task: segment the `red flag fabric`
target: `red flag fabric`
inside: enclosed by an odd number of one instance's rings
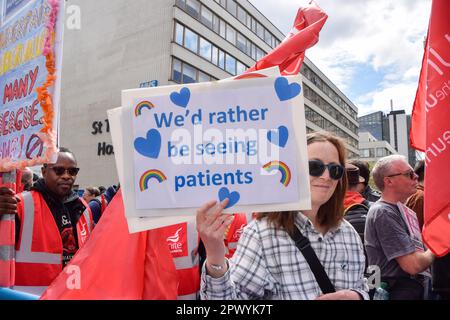
[[[251,68],[246,71],[247,73],[272,67],[279,66],[281,74],[286,76],[298,74],[303,63],[305,55],[305,51],[315,45],[319,39],[319,34],[328,17],[312,0],[307,7],[299,9],[293,28],[284,41],[271,52],[260,60]]]
[[[70,263],[48,288],[40,299],[45,300],[141,300],[176,299],[178,291],[178,278],[172,258],[163,234],[160,229],[134,234],[129,234],[124,213],[124,208],[122,195],[119,191],[107,208],[86,245],[79,251]]]
[[[450,187],[450,171],[448,167],[450,160],[450,70],[450,25],[448,21],[450,9],[450,1],[444,0],[433,0],[428,36],[420,82],[413,113],[411,139],[417,149],[425,151],[426,157],[424,213],[424,222],[423,239],[427,246],[438,256],[442,256],[450,251]]]

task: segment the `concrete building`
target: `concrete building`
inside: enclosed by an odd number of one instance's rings
[[[247,0],[135,0],[131,1],[117,0],[68,0],[66,5],[77,5],[82,10],[81,30],[65,30],[62,90],[60,144],[73,150],[77,157],[81,169],[77,182],[83,187],[90,185],[108,185],[118,183],[106,110],[120,106],[121,90],[131,88],[208,81],[226,78],[242,73],[275,47],[284,39],[285,35],[280,31]],[[301,71],[305,78],[304,82],[305,104],[308,131],[324,129],[333,132],[346,139],[351,157],[358,157],[358,136],[357,107],[307,59]]]
[[[365,161],[372,163],[376,162],[381,158],[394,154],[399,154],[387,141],[380,141],[375,138],[371,133],[367,132],[359,133],[360,154],[360,158]]]

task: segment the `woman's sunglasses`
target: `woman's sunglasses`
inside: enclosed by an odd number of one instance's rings
[[[310,160],[309,163],[309,168],[310,174],[311,176],[318,177],[322,176],[325,171],[326,167],[328,169],[330,178],[334,180],[340,180],[343,176],[345,169],[343,166],[336,164],[332,163],[325,165],[322,161],[318,160]]]

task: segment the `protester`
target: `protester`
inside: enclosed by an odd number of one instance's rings
[[[65,148],[60,148],[56,164],[47,164],[42,167],[42,178],[33,186],[32,191],[16,195],[10,189],[0,188],[0,213],[16,214],[16,236],[15,283],[13,289],[40,295],[45,289],[58,275],[75,254],[79,248],[85,244],[89,237],[93,227],[92,215],[88,206],[72,189],[79,170],[73,153]]]
[[[419,300],[423,299],[426,288],[428,274],[427,272],[434,259],[434,255],[429,250],[425,251],[420,236],[420,229],[418,234],[411,234],[401,211],[408,208],[403,204],[409,196],[416,192],[417,176],[404,157],[399,155],[394,155],[379,159],[373,170],[373,178],[381,193],[381,199],[370,207],[366,223],[365,238],[365,245],[370,265],[380,266],[381,272],[381,280],[386,283],[391,300]]]
[[[22,176],[21,181],[22,187],[24,191],[30,191],[33,185],[33,173],[31,169],[27,168],[26,168],[22,170]]]
[[[364,198],[370,202],[375,202],[379,200],[380,198],[380,193],[379,193],[371,188],[369,184],[370,178],[370,173],[369,164],[366,162],[359,160],[353,160],[349,161],[349,163],[357,167],[359,167],[358,168],[360,172],[360,176],[364,178],[364,182],[360,182],[358,186],[358,192],[360,192]]]
[[[94,222],[97,224],[99,221],[106,208],[113,198],[117,192],[118,187],[114,186],[111,186],[103,192],[99,191],[100,194],[99,194],[89,202],[89,205],[91,209],[93,216]],[[100,190],[100,188],[105,188],[103,187],[99,187],[98,190]]]
[[[223,240],[225,231],[232,222],[233,216],[221,214],[228,200],[216,205],[216,201],[207,203],[197,211],[197,227],[206,249],[207,260],[203,268],[201,295],[202,299],[312,299],[331,300],[368,298],[363,279],[365,261],[362,243],[358,235],[350,224],[343,219],[343,201],[347,182],[344,174],[345,148],[341,140],[327,133],[308,134],[308,149],[312,206],[312,210],[300,212],[279,212],[260,214],[244,229],[234,256],[230,261],[225,258],[226,251]],[[324,294],[320,287],[327,287],[318,283],[313,272],[320,272],[320,268],[310,268],[302,252],[300,252],[292,238],[298,226],[320,258],[318,265],[322,264],[329,279],[319,280],[328,284],[329,294]],[[337,291],[333,292],[333,284]]]
[[[418,183],[416,188],[416,192],[411,196],[408,199],[405,204],[415,212],[416,212],[420,227],[420,231],[423,229],[424,219],[424,189],[425,167],[425,161],[421,160],[416,165],[414,171],[418,177]]]
[[[82,197],[88,204],[97,197],[100,196],[100,191],[98,188],[94,187],[87,187],[84,192]]]
[[[345,215],[344,217],[355,229],[358,233],[363,243],[364,243],[364,233],[367,214],[370,206],[370,202],[363,198],[361,194],[358,190],[360,188],[361,182],[365,181],[363,177],[360,176],[359,168],[350,164],[346,164],[346,172],[348,184],[347,188],[347,192],[344,199],[344,211]]]

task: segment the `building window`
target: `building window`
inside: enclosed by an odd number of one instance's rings
[[[235,32],[234,28],[227,24],[226,27],[226,40],[230,42],[234,45],[236,45],[236,30]]]
[[[198,78],[198,82],[207,82],[211,81],[211,77],[208,75],[200,71],[199,70]]]
[[[195,83],[197,79],[196,75],[197,71],[195,68],[187,64],[184,64],[183,67],[183,83],[187,84],[190,83]]]
[[[262,39],[264,39],[264,29],[262,25],[258,22],[256,22],[256,34]]]
[[[186,10],[188,14],[197,19],[199,18],[200,10],[200,3],[197,1],[199,0],[186,0]]]
[[[225,69],[225,53],[221,50],[219,50],[219,54],[218,67],[222,69]]]
[[[176,0],[176,3],[180,8],[185,9],[185,0]]]
[[[247,12],[240,6],[238,6],[237,9],[237,17],[240,22],[245,25],[247,24]]]
[[[235,1],[233,0],[227,0],[227,3],[226,8],[228,12],[232,14],[232,15],[236,17],[237,13],[237,5]]]
[[[247,53],[247,39],[240,33],[238,33],[237,36],[237,48],[241,51],[245,53]]]
[[[213,15],[213,28],[212,28],[215,33],[219,34],[220,30],[220,19],[215,15]]]
[[[220,36],[225,39],[226,37],[226,25],[224,21],[222,20],[220,20]]]
[[[239,75],[243,74],[246,70],[246,66],[240,62],[238,60],[237,63],[237,67],[236,74]]]
[[[226,55],[226,63],[225,70],[231,74],[234,75],[236,75],[236,59],[233,57],[227,54]]]
[[[201,56],[206,59],[206,60],[211,61],[212,50],[212,46],[211,43],[206,40],[202,38],[200,38],[200,56]]]
[[[202,6],[201,11],[201,22],[210,29],[213,29],[213,14],[209,9],[204,6]]]
[[[177,43],[183,46],[184,31],[184,27],[181,25],[177,23],[176,22],[175,39],[176,43]]]
[[[181,61],[177,60],[178,59],[173,59],[173,65],[172,80],[176,82],[181,83],[182,81],[182,65]]]
[[[184,46],[188,49],[196,53],[198,52],[198,35],[190,30],[186,28],[185,29],[185,33]]]
[[[218,48],[214,46],[212,46],[212,58],[211,62],[215,65],[218,65]]]
[[[387,155],[386,152],[387,151],[383,148],[377,148],[377,157],[383,157]]]

